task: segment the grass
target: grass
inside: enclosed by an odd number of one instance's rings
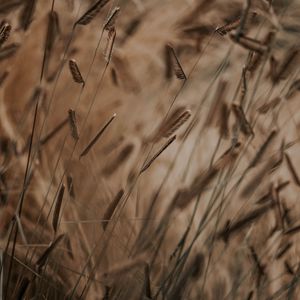
[[[299,284],[298,234],[299,144],[299,23],[300,7],[296,0],[209,1],[71,0],[44,2],[34,0],[22,1],[2,0],[0,4],[2,20],[0,32],[0,115],[0,186],[1,296],[6,299],[297,299]]]

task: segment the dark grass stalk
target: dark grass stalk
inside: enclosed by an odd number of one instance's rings
[[[74,27],[80,25],[87,25],[92,21],[101,10],[110,0],[99,0],[87,10],[74,24]]]
[[[105,131],[107,128],[109,126],[116,116],[116,114],[114,114],[108,121],[100,130],[96,135],[88,144],[85,149],[81,152],[80,157],[80,158],[86,155],[87,155],[90,150],[95,144]]]
[[[200,195],[198,195],[194,207],[192,211],[192,215],[190,219],[186,229],[184,233],[180,239],[176,247],[170,256],[170,260],[171,260],[177,256],[177,257],[181,257],[186,241],[192,227],[196,214],[200,201]]]
[[[200,221],[196,231],[196,233],[190,244],[189,244],[184,252],[181,251],[181,254],[177,259],[176,263],[174,267],[169,273],[169,274],[161,285],[155,296],[156,297],[158,297],[159,293],[164,289],[164,285],[168,283],[169,281],[169,288],[173,279],[172,279],[175,274],[180,274],[180,269],[178,272],[177,267],[178,269],[179,265],[181,270],[184,266],[191,251],[194,244],[199,236],[201,232],[201,228],[204,229],[204,225],[205,221],[208,217],[209,213],[214,205],[217,199],[218,199],[218,195],[221,191],[218,194],[217,191],[218,186],[217,184],[209,201],[209,202],[208,206],[201,220]],[[225,190],[226,186],[224,186],[220,188]],[[220,174],[219,179],[220,180],[221,179],[221,175]]]
[[[40,144],[43,145],[47,144],[48,142],[49,141],[64,128],[67,123],[68,125],[68,117],[61,122],[51,131],[44,137],[40,140]]]
[[[57,36],[57,32],[54,32],[58,29],[54,27],[58,26],[57,25],[57,20],[58,16],[56,12],[53,10],[54,6],[53,4],[50,12],[48,16],[48,21],[47,32],[45,41],[45,45],[43,58],[40,76],[40,83],[42,82],[44,77],[44,73],[48,70],[48,65],[52,50]]]
[[[213,230],[211,244],[209,249],[209,253],[207,262],[206,267],[204,272],[204,276],[202,285],[202,289],[204,292],[207,279],[208,273],[212,258],[213,254],[213,250],[216,240],[216,233],[218,230],[219,225],[221,218],[220,219],[222,208],[223,208],[222,203],[222,199],[224,198],[225,190],[224,188],[222,192],[222,195],[221,202],[218,209],[215,225]],[[221,175],[220,176],[221,178]]]
[[[169,272],[169,274],[161,285],[155,297],[157,297],[162,289],[164,289],[164,285],[171,281],[171,280],[176,272],[179,274],[181,272],[177,270],[178,266],[182,266],[180,267],[183,268],[186,261],[192,248],[192,244],[194,244],[197,238],[197,234],[199,230],[203,224],[215,202],[218,199],[218,196],[215,197],[215,194],[217,190],[218,185],[217,184],[210,199],[208,207],[204,213],[204,215],[199,223],[196,235],[193,239],[192,242],[187,248],[183,254],[181,250],[181,256],[177,259],[175,267]],[[221,176],[219,176],[219,181],[221,178]],[[215,198],[216,200],[213,200],[214,196]],[[225,188],[225,187],[226,186],[222,187]]]
[[[27,183],[29,172],[29,166],[31,158],[32,152],[33,141],[35,132],[37,119],[39,104],[39,100],[37,100],[34,115],[31,133],[31,135],[28,153],[26,167],[23,182],[22,192],[21,193],[17,209],[19,217],[21,218],[23,205],[27,188]],[[15,254],[15,249],[18,232],[18,228],[17,226],[12,226],[12,231],[14,227],[15,227],[15,232],[14,236],[13,243],[11,258],[9,264],[7,279],[6,288],[4,299],[8,299],[8,296],[10,280],[12,269],[13,258]],[[15,224],[17,220],[13,219],[13,224]],[[11,240],[8,240],[8,245],[10,241]]]
[[[154,154],[148,161],[146,161],[142,168],[140,172],[141,173],[145,172],[159,156],[176,140],[176,135],[175,135],[169,139],[162,147],[159,151]]]
[[[205,51],[212,41],[215,36],[215,32],[213,32],[209,37],[209,38],[205,46],[197,58],[191,69],[186,76],[186,81],[185,79],[177,92],[173,98],[170,105],[166,115],[165,118],[165,119],[168,117],[169,113],[174,105],[176,101],[179,96],[184,90],[188,81],[192,75],[195,71],[201,60],[202,56],[205,52]],[[198,112],[200,110],[200,106],[199,104],[199,108]],[[203,99],[203,103],[205,100],[206,99]],[[196,117],[196,114],[195,115]]]
[[[41,139],[41,136],[43,132],[44,127],[46,123],[54,97],[56,88],[65,63],[65,58],[69,48],[73,39],[74,33],[75,33],[74,30],[72,30],[71,35],[65,46],[62,61],[61,59],[61,64],[59,68],[59,70],[56,77],[54,85],[50,99],[50,101],[46,110],[46,115],[42,123],[40,132],[38,136],[38,141],[42,140]],[[39,150],[37,146],[37,148],[36,150],[33,154],[33,158],[35,157]],[[52,1],[51,12],[52,12],[54,8],[54,6],[55,0]],[[43,77],[41,74],[40,82],[41,84],[42,77]],[[77,14],[79,11],[78,9],[78,11]],[[30,167],[31,169],[31,164]]]

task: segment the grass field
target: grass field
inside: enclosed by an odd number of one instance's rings
[[[0,243],[1,256],[0,299],[216,299],[300,299],[299,219],[300,157],[299,152],[300,108],[299,102],[300,78],[300,2],[296,0],[84,0],[0,0]]]

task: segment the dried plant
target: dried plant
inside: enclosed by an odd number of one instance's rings
[[[0,186],[1,296],[5,299],[298,299],[299,288],[298,236],[300,232],[298,194],[300,185],[299,170],[299,68],[300,4],[296,1],[237,0],[157,1],[62,0],[58,1],[4,0],[0,3],[1,22],[0,27],[0,117]]]

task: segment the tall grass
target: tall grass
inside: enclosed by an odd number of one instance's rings
[[[1,265],[0,294],[6,299],[298,299],[299,287],[298,201],[299,177],[299,61],[300,5],[296,0],[199,1],[79,0],[43,1],[31,0],[21,1],[1,0],[0,5],[1,22],[0,27],[0,130],[0,202]]]

